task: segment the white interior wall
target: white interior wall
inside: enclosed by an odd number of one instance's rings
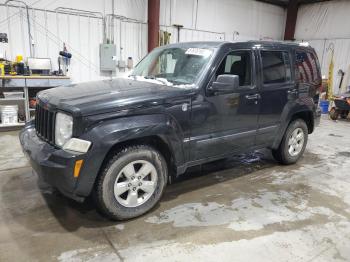
[[[308,41],[315,49],[319,57],[322,69],[322,74],[328,78],[328,71],[331,58],[331,50],[334,46],[334,68],[333,83],[334,93],[338,93],[340,78],[338,74],[339,69],[341,69],[346,73],[342,86],[344,91],[350,84],[350,30],[347,28],[350,23],[350,1],[344,0],[336,0],[327,2],[304,5],[299,8],[296,27],[295,36],[296,40],[301,40]]]
[[[111,8],[111,0],[97,1],[87,1],[81,0],[69,1],[65,0],[55,1],[45,1],[31,0],[26,2],[34,9],[30,9],[30,18],[32,34],[34,39],[36,57],[47,57],[51,58],[53,69],[58,70],[58,65],[57,60],[58,54],[63,48],[63,42],[74,57],[71,60],[70,70],[69,74],[74,82],[94,80],[106,78],[99,70],[99,44],[102,43],[102,22],[101,18],[64,14],[52,12],[56,7],[66,7],[82,9],[89,11],[100,12],[107,14],[112,13]],[[147,52],[147,29],[146,20],[147,10],[145,1],[141,0],[115,0],[115,14],[138,20],[144,23],[125,22],[115,18],[114,34],[115,32],[115,43],[117,47],[117,59],[125,60],[129,57],[133,58],[135,62],[139,61]],[[0,32],[8,33],[9,39],[9,44],[0,43],[0,53],[6,54],[7,59],[14,60],[17,54],[22,54],[25,58],[29,56],[29,44],[28,37],[27,22],[24,8],[10,7],[0,6]]]
[[[30,6],[36,8],[46,9],[53,10],[58,7],[65,7],[78,9],[82,9],[90,11],[99,12],[106,14],[112,13],[112,0],[50,0],[24,0]],[[139,20],[146,21],[147,17],[147,1],[143,0],[114,0],[115,4],[115,14],[120,15]]]
[[[204,0],[161,0],[160,20],[161,28],[172,32],[172,42],[177,42],[177,32],[171,25],[176,24],[182,24],[185,28],[181,30],[180,41],[211,40],[219,40],[276,39],[282,39],[285,20],[285,12],[283,8],[250,0],[222,0],[218,1]],[[112,13],[112,0],[100,0],[96,1],[88,0],[26,0],[27,4],[31,7],[30,14],[32,34],[35,42],[35,56],[40,57],[48,57],[52,59],[53,69],[58,69],[57,61],[58,53],[63,47],[64,42],[73,56],[71,60],[70,73],[73,82],[85,81],[106,78],[99,72],[99,45],[102,41],[102,20],[98,18],[64,14],[53,12],[57,7],[68,7],[107,14]],[[115,0],[115,14],[142,21],[142,24],[115,20],[114,30],[115,34],[115,42],[117,46],[117,59],[125,60],[129,57],[133,58],[136,64],[147,52],[147,0]],[[6,7],[0,4],[0,32],[9,34],[9,44],[0,43],[0,53],[6,53],[7,59],[14,60],[17,54],[22,54],[25,58],[29,56],[28,32],[25,12],[24,8]],[[234,39],[233,35],[235,31],[240,33]]]
[[[222,0],[218,1],[206,0],[161,0],[161,7],[160,24],[168,26],[175,24],[180,24],[187,28],[207,31],[211,31],[224,34],[227,41],[240,40],[263,39],[270,39],[279,40],[283,39],[286,11],[280,7],[251,0]],[[234,38],[234,31],[239,32],[239,35]],[[207,33],[212,38],[213,34]],[[197,36],[202,38],[202,33]],[[194,36],[194,40],[200,40]]]

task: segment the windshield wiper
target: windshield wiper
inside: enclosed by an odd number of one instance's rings
[[[157,78],[153,75],[147,75],[149,76],[144,76],[145,79],[155,79]]]
[[[156,80],[160,82],[165,85],[168,85],[169,82],[171,82],[166,79],[161,78],[157,78],[157,77],[153,75],[149,75],[144,77],[146,79]]]

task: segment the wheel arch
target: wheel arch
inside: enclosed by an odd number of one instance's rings
[[[173,175],[178,165],[182,165],[184,160],[182,130],[171,117],[161,114],[156,115],[149,115],[133,116],[122,118],[115,120],[106,121],[95,127],[85,134],[80,138],[94,142],[86,156],[85,163],[83,167],[75,190],[76,194],[85,197],[91,193],[95,183],[96,179],[105,165],[110,156],[118,150],[129,145],[134,145],[138,144],[151,146],[160,152],[164,157],[167,163],[169,174]]]
[[[176,169],[175,157],[173,149],[165,137],[158,135],[149,135],[151,136],[140,137],[127,140],[120,142],[115,143],[108,151],[101,165],[100,171],[108,160],[117,152],[128,146],[141,145],[146,145],[150,146],[160,152],[165,159],[168,167],[168,172],[171,176]]]
[[[299,108],[298,110],[292,111],[283,119],[285,120],[282,119],[280,128],[278,133],[271,147],[272,149],[276,149],[278,148],[287,129],[287,128],[291,122],[297,119],[302,119],[306,123],[308,130],[308,134],[314,133],[313,132],[315,127],[314,114],[309,108]]]
[[[298,112],[294,114],[293,114],[288,124],[293,121],[297,119],[302,119],[306,124],[308,128],[308,134],[309,134],[313,133],[314,129],[314,120],[313,113],[310,111],[300,111],[302,112]]]

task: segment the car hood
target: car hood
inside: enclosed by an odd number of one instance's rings
[[[81,115],[89,115],[102,113],[120,110],[125,108],[136,107],[143,107],[163,103],[168,99],[172,97],[184,95],[190,92],[190,89],[166,85],[153,80],[147,81],[119,78],[115,79],[82,83],[59,87],[43,91],[39,93],[38,97],[41,103],[45,103],[49,106]]]

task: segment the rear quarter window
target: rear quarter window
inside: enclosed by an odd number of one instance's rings
[[[321,81],[321,77],[317,58],[315,56],[312,52],[304,51],[296,51],[296,76],[300,83],[316,84],[320,82]]]

